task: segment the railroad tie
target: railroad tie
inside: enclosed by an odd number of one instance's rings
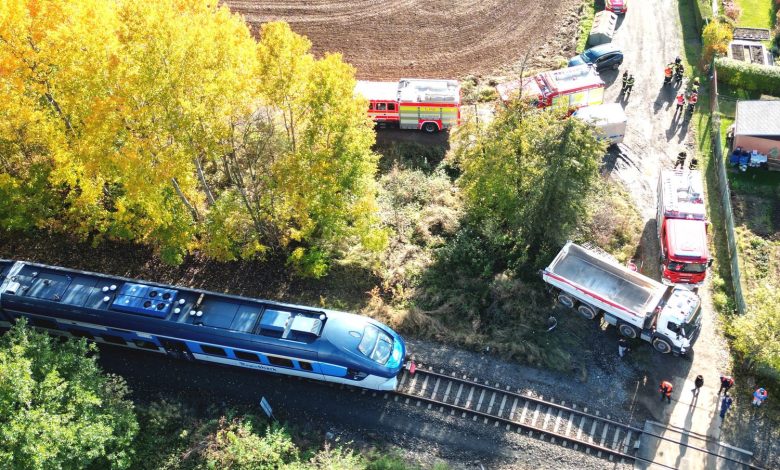
[[[611,447],[613,449],[618,449],[618,445],[620,434],[620,427],[616,427]],[[611,461],[613,459],[613,455],[611,454],[609,458],[610,458]]]
[[[444,396],[442,401],[445,403],[448,403],[449,397],[450,392],[452,384],[452,381],[448,381]],[[444,411],[444,406],[440,406],[440,412]]]
[[[547,430],[548,423],[552,413],[555,409],[551,406],[547,406],[547,408],[544,415],[544,418],[542,426],[541,425],[542,430]]]
[[[553,436],[557,435],[558,433],[558,428],[560,427],[563,410],[561,407],[558,411],[557,417],[553,428]],[[551,442],[554,443],[555,441],[555,437],[551,437]],[[566,404],[564,400],[561,404],[562,406]]]
[[[504,408],[507,400],[507,396],[508,395],[504,394],[503,395],[499,408],[497,415],[500,419],[502,417]],[[494,427],[497,427],[499,423],[498,419],[495,423]],[[507,390],[509,390],[509,387],[507,387]]]
[[[473,394],[475,388],[476,387],[472,386],[469,392],[464,408],[468,409],[470,406],[472,400]],[[465,419],[466,414],[465,410],[462,414],[462,418],[463,416]]]
[[[593,435],[595,434],[598,423],[598,419],[594,419],[593,422],[588,438],[588,442],[592,444],[594,443],[594,440]],[[590,446],[587,450],[586,448],[586,453],[590,454]],[[598,416],[600,411],[596,411],[596,416]]]
[[[456,407],[458,403],[460,398],[463,387],[463,386],[462,382],[459,386],[458,391],[455,398],[454,404]],[[453,407],[450,414],[453,415],[455,411]]]
[[[440,383],[440,378],[436,378],[436,379],[432,393],[430,398],[434,400]],[[428,409],[431,409],[432,405],[430,402],[428,405]]]
[[[514,421],[514,416],[516,409],[518,401],[518,397],[515,397],[509,414],[509,419],[510,421]],[[505,430],[509,430],[511,426],[508,422]]]
[[[581,440],[581,436],[584,428],[586,416],[583,414],[581,418],[580,424],[578,428],[576,438],[578,441]],[[574,449],[576,450],[580,444],[576,443],[574,445]],[[587,413],[587,407],[583,408],[583,413]]]

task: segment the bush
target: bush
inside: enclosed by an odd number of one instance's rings
[[[730,1],[726,1],[728,2],[724,2],[724,12],[727,17],[735,21],[738,21],[742,13],[741,9],[738,5]]]
[[[716,58],[715,63],[718,73],[719,80],[725,83],[745,90],[754,91],[777,96],[780,96],[780,68],[768,66],[751,64],[727,58]]]
[[[711,21],[704,29],[702,35],[703,42],[702,59],[705,64],[709,63],[713,57],[721,56],[725,56],[727,52],[727,48],[733,37],[733,26],[721,21]]]

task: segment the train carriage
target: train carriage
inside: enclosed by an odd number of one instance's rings
[[[406,351],[403,339],[387,326],[370,318],[348,313],[203,291],[31,263],[0,260],[0,327],[8,328],[17,319],[24,316],[32,326],[55,334],[86,338],[93,341],[166,354],[176,358],[217,363],[380,390],[394,390]]]

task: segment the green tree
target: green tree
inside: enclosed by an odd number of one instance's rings
[[[780,378],[780,296],[774,288],[760,287],[750,293],[747,312],[743,315],[735,317],[731,323],[730,330],[734,336],[733,347],[743,356],[746,365],[753,369],[759,368]]]
[[[605,144],[598,141],[594,132],[588,125],[577,119],[563,119],[563,113],[555,111],[537,111],[527,103],[517,102],[497,115],[496,119],[483,130],[465,129],[458,134],[457,158],[462,170],[459,184],[463,190],[468,213],[494,245],[506,247],[508,261],[534,264],[548,256],[560,247],[587,215],[587,200],[597,181],[599,165],[605,151]]]
[[[97,366],[94,345],[89,345],[83,340],[61,343],[27,328],[24,321],[20,321],[0,339],[0,467],[18,469],[40,469],[127,468],[131,462],[132,452],[130,445],[138,429],[132,405],[126,398],[127,388],[120,378],[104,375]]]

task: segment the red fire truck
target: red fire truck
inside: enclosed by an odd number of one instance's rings
[[[703,283],[707,269],[712,263],[707,242],[707,225],[706,212],[703,197],[702,174],[696,170],[662,170],[659,180],[657,226],[660,243],[663,283],[670,284],[697,287]]]
[[[519,97],[526,98],[533,100],[539,108],[551,107],[564,108],[571,112],[581,107],[603,103],[605,84],[594,67],[587,65],[580,65],[553,71],[544,72],[534,76],[497,85],[496,88],[502,100],[506,103]]]
[[[368,115],[377,123],[395,125],[403,129],[417,129],[429,133],[433,133],[456,126],[460,120],[460,85],[456,80],[401,79],[397,82],[358,81],[355,91],[370,101]]]

